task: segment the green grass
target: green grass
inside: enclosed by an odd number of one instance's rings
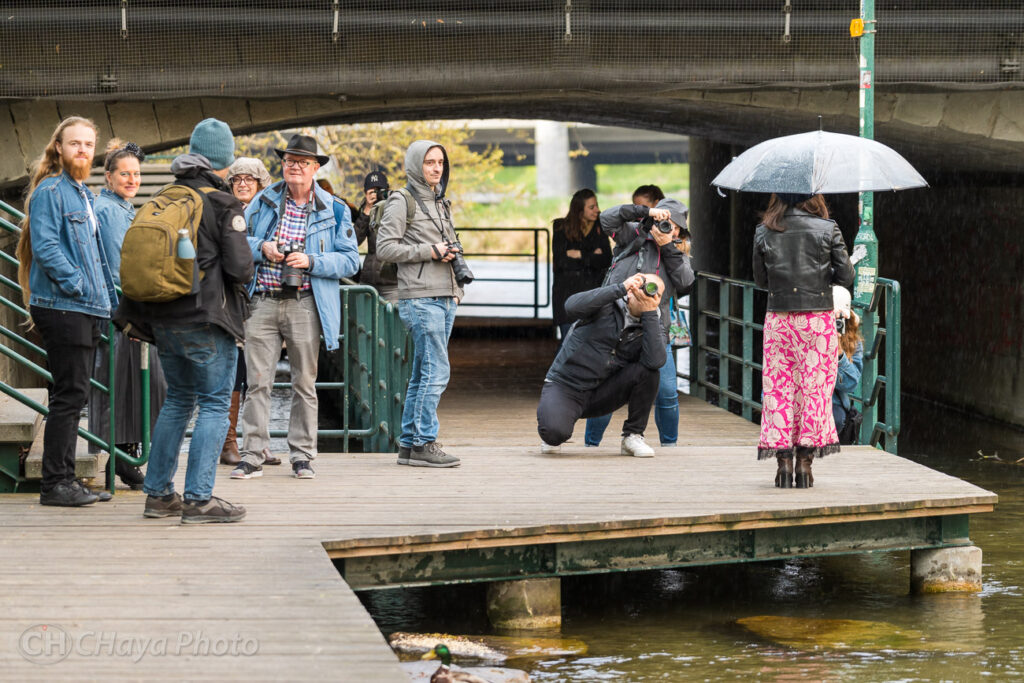
[[[453,217],[456,226],[475,227],[550,227],[553,219],[564,216],[568,209],[570,197],[536,199],[536,168],[532,166],[503,167],[497,174],[496,181],[502,187],[512,189],[504,199],[495,203],[469,203],[456,200],[453,204]],[[658,184],[667,195],[688,203],[689,195],[689,164],[645,164],[611,165],[598,164],[596,168],[598,177],[598,202],[602,209],[631,202],[633,189],[642,184]],[[530,233],[467,233],[460,235],[468,251],[479,252],[514,251],[527,250],[532,244]]]

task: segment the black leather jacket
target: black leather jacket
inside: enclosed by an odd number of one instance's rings
[[[753,258],[753,277],[757,285],[768,289],[768,311],[819,311],[833,309],[832,285],[836,284],[848,287],[853,284],[854,274],[842,235],[835,221],[820,218],[794,207],[789,207],[780,222],[786,228],[782,233],[758,224],[754,237]]]

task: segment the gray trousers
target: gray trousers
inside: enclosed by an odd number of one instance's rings
[[[318,403],[315,389],[321,328],[314,297],[310,295],[297,299],[277,299],[255,295],[252,313],[245,326],[246,341],[244,349],[247,371],[248,388],[241,419],[243,434],[241,455],[243,460],[253,465],[262,465],[265,459],[262,451],[269,446],[270,395],[283,342],[286,343],[291,375],[292,393],[288,433],[289,458],[292,463],[315,459],[317,452]]]

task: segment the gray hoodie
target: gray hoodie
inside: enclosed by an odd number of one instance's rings
[[[391,193],[386,202],[377,239],[377,255],[381,260],[397,264],[398,298],[403,299],[452,296],[461,299],[464,291],[457,283],[450,264],[432,258],[432,245],[446,241],[454,241],[456,237],[445,194],[449,178],[450,168],[448,156],[442,145],[429,140],[417,140],[410,145],[405,155],[406,189],[418,200],[412,220],[407,223],[407,198],[398,192]],[[444,170],[436,192],[427,185],[423,175],[423,161],[428,151],[436,146],[444,153]]]

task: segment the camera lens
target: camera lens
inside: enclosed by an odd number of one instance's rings
[[[654,282],[645,282],[642,287],[646,295],[653,298],[658,295],[658,285]]]
[[[674,226],[670,220],[664,220],[657,223],[657,228],[663,233],[667,234],[672,232]]]

